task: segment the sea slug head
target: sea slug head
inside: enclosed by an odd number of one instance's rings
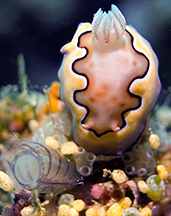
[[[159,95],[161,86],[158,74],[158,61],[156,56],[149,43],[131,26],[126,25],[125,19],[117,7],[113,5],[108,13],[104,12],[100,9],[94,16],[92,23],[80,23],[71,42],[62,47],[61,51],[64,55],[63,61],[58,74],[61,85],[60,90],[60,95],[62,100],[70,112],[72,117],[72,135],[75,142],[87,150],[97,154],[108,154],[120,155],[137,142],[146,127],[147,116],[155,104]]]
[[[124,34],[126,26],[126,22],[124,17],[118,8],[114,5],[113,6],[112,4],[111,9],[108,13],[102,11],[101,8],[100,8],[94,16],[92,24],[92,32],[96,39],[103,43],[109,43],[107,44],[113,43],[117,40]]]

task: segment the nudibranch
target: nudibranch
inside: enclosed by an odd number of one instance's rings
[[[78,28],[71,42],[62,47],[61,52],[64,54],[63,61],[59,70],[59,79],[61,84],[60,91],[61,98],[72,115],[72,128],[73,138],[77,144],[96,154],[108,154],[120,155],[137,142],[146,127],[147,117],[149,113],[155,104],[159,95],[161,86],[158,74],[158,61],[156,56],[149,43],[131,26],[127,26],[124,16],[116,6],[112,4],[111,9],[107,14],[100,9],[95,15],[92,24],[88,23],[81,23]]]

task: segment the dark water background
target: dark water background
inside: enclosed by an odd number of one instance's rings
[[[61,62],[62,56],[59,51],[62,46],[71,40],[79,22],[91,22],[94,14],[100,7],[104,10],[109,10],[112,3],[117,5],[125,16],[127,23],[132,25],[150,42],[158,57],[160,62],[159,71],[163,87],[166,88],[171,85],[171,4],[170,0],[97,0],[0,0],[0,86],[10,84],[18,84],[17,65],[17,56],[19,53],[23,53],[26,61],[26,70],[29,79],[33,85],[37,84],[41,86],[46,84],[49,85],[52,81],[57,80],[57,72]]]

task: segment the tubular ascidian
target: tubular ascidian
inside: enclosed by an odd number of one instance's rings
[[[80,174],[76,170],[74,163],[69,160],[62,155],[59,151],[46,145],[37,142],[21,140],[11,137],[6,142],[5,150],[2,153],[1,158],[7,162],[5,165],[5,169],[8,174],[14,182],[15,188],[18,189],[30,189],[37,188],[40,193],[60,192],[72,187],[72,186],[80,184],[81,182]]]

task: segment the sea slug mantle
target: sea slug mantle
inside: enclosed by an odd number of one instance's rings
[[[149,43],[131,26],[127,26],[124,17],[116,6],[112,5],[111,10],[107,13],[99,9],[95,15],[92,24],[88,23],[81,23],[78,28],[71,42],[62,47],[61,51],[64,55],[63,61],[59,71],[59,77],[61,85],[60,92],[61,98],[71,113],[72,117],[72,126],[73,138],[77,144],[96,154],[109,154],[120,155],[138,141],[146,126],[147,116],[155,104],[159,95],[161,86],[158,74],[158,60]]]

